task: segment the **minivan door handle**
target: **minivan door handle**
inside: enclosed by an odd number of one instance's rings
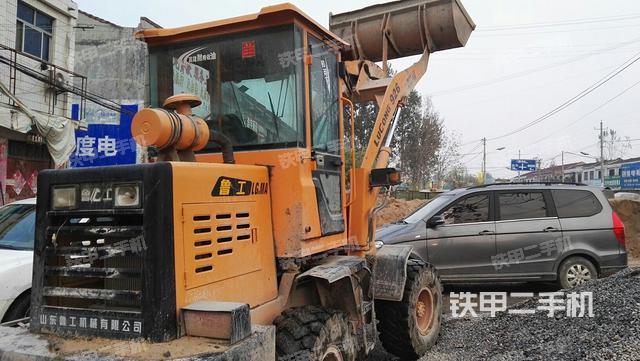
[[[548,227],[544,229],[544,232],[558,232],[559,230],[558,228],[552,227]]]
[[[484,230],[477,233],[480,235],[491,235],[495,234],[495,232],[488,230]]]

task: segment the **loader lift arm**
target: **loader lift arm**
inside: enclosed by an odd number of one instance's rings
[[[393,136],[393,123],[397,120],[402,103],[426,72],[431,52],[464,46],[475,26],[472,20],[458,1],[454,0],[450,2],[426,1],[401,1],[376,5],[355,11],[331,16],[329,29],[352,44],[341,51],[346,73],[343,87],[354,102],[374,100],[378,103],[379,111],[361,164],[351,168],[351,187],[348,205],[348,232],[352,255],[374,254],[375,248],[370,245],[374,242],[376,202],[379,190],[370,184],[370,174],[373,169],[387,167],[391,153],[389,145]],[[420,54],[419,61],[389,78],[387,60]],[[377,65],[375,61],[382,61],[382,67]]]
[[[415,87],[417,83],[426,72],[430,54],[427,48],[422,54],[418,61],[408,68],[395,74],[388,82],[384,95],[375,97],[380,108],[361,164],[353,168],[351,173],[352,185],[350,196],[349,217],[349,239],[353,241],[352,247],[354,254],[363,254],[371,252],[374,248],[370,245],[374,240],[373,233],[375,229],[375,206],[379,190],[370,186],[369,177],[372,169],[387,167],[391,154],[391,150],[388,146],[393,135],[390,130],[398,115],[403,101]],[[364,72],[372,68],[376,64],[363,62],[360,68],[359,85],[362,89],[367,87],[367,83],[381,82],[380,80],[364,77]]]

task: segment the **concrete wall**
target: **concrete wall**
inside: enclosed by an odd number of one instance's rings
[[[80,11],[78,21],[79,27],[94,27],[76,31],[76,37],[75,58],[76,62],[75,71],[88,77],[88,90],[112,101],[122,104],[144,104],[146,100],[148,71],[147,58],[148,51],[145,43],[135,39],[134,35],[138,28],[129,28],[119,26]],[[85,115],[86,120],[91,124],[117,124],[119,117],[117,113],[88,102]]]
[[[76,3],[70,0],[23,0],[26,4],[54,18],[49,62],[73,71],[75,46],[74,29],[78,13]],[[16,96],[31,108],[38,111],[49,112],[53,99],[54,92],[45,84],[26,75],[18,72],[17,77]],[[16,48],[16,24],[18,0],[1,0],[0,8],[0,43],[11,48]],[[0,95],[0,126],[24,132],[28,131],[30,126],[30,120],[20,112],[16,112],[9,105],[8,96]],[[54,114],[70,117],[72,95],[62,94],[57,96],[53,110]],[[39,62],[19,56],[19,62],[43,74],[48,74],[48,70],[41,70]],[[9,87],[9,66],[5,64],[0,64],[0,80]],[[0,56],[11,57],[8,51],[0,51]],[[67,81],[74,81],[68,77]]]

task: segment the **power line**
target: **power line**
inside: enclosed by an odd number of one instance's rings
[[[639,60],[640,60],[640,53],[638,53],[626,61],[619,67],[578,94],[555,108],[532,121],[521,127],[509,132],[488,140],[494,140],[506,137],[518,133],[531,127],[545,120],[568,107],[600,87],[618,75]]]
[[[492,37],[522,36],[546,34],[563,33],[585,31],[596,31],[616,29],[627,28],[635,28],[640,27],[640,24],[634,24],[632,25],[609,26],[605,27],[584,28],[576,29],[560,29],[556,30],[542,31],[523,33],[514,32],[506,33],[499,33],[485,34],[483,33],[476,36],[485,38]]]
[[[549,27],[558,26],[577,25],[594,23],[605,22],[622,21],[640,18],[640,14],[637,13],[633,14],[620,15],[605,17],[585,18],[548,22],[528,23],[504,25],[500,25],[484,28],[480,27],[478,31],[497,31],[519,29],[528,28]]]
[[[585,114],[569,124],[562,128],[554,131],[543,137],[535,141],[524,146],[527,147],[532,145],[537,144],[545,140],[551,135],[559,132],[568,128],[577,123],[581,120],[592,114],[598,110],[602,108],[608,104],[612,101],[619,97],[639,84],[640,84],[640,80],[629,87],[625,89],[621,92],[612,97],[600,105],[589,112]]]
[[[552,63],[518,72],[512,73],[499,77],[462,86],[456,87],[434,92],[430,94],[433,97],[445,95],[462,91],[465,91],[498,83],[526,76],[531,74],[550,69],[582,60],[583,60],[595,55],[599,55],[605,52],[620,48],[633,43],[640,41],[640,37],[629,41],[620,43],[613,46],[596,50],[587,54],[577,56],[563,61]]]

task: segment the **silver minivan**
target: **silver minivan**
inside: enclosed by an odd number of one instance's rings
[[[562,288],[570,288],[594,278],[605,276],[627,266],[624,227],[601,189],[580,184],[545,184],[493,184],[450,191],[442,194],[401,221],[384,226],[376,232],[377,245],[382,247],[389,244],[411,244],[418,255],[438,268],[443,282],[556,281]]]

